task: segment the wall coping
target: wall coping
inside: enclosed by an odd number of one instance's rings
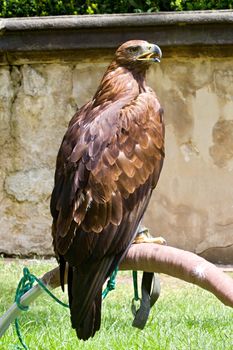
[[[139,14],[132,14],[124,13],[126,14],[96,15],[64,16],[42,17],[6,18],[0,19],[0,31],[44,30],[49,29],[67,29],[90,28],[94,28],[119,27],[123,26],[128,27],[132,26],[136,27],[166,25],[214,24],[228,23],[233,25],[233,10],[222,10],[218,11],[196,11],[174,12],[143,13]]]
[[[168,56],[180,47],[179,54],[195,56],[205,53],[206,48],[212,50],[218,56],[231,56],[233,51],[233,10],[224,10],[222,11],[199,11],[172,13],[168,12],[132,14],[94,15],[20,18],[6,18],[0,19],[0,64],[13,63],[22,60],[39,60],[39,55],[42,60],[51,60],[61,57],[68,59],[81,54],[85,55],[86,51],[103,49],[110,53],[122,42],[132,39],[143,39],[157,43],[167,52]],[[41,56],[41,50],[46,54]]]

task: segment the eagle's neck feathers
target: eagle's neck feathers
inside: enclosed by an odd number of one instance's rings
[[[146,91],[146,87],[145,76],[146,70],[141,70],[141,71],[133,69],[133,66],[131,69],[118,65],[114,60],[108,68],[101,82],[93,99],[95,101],[95,105],[99,105],[107,101],[115,101],[121,98],[121,97],[130,96],[134,98],[139,94]]]

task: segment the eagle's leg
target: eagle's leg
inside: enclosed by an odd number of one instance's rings
[[[167,244],[166,240],[162,237],[152,237],[149,232],[149,229],[146,227],[142,225],[139,225],[137,235],[135,238],[135,241],[134,239],[133,244],[146,243],[154,243],[162,245],[167,245]]]

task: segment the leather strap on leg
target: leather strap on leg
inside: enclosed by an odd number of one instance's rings
[[[160,282],[156,274],[147,272],[143,272],[143,276],[141,286],[141,290],[142,296],[140,300],[140,306],[138,310],[136,310],[135,301],[135,297],[132,301],[132,306],[131,308],[134,316],[135,316],[133,321],[132,326],[137,328],[142,329],[144,328],[148,319],[151,307],[153,306],[158,299],[160,294]]]

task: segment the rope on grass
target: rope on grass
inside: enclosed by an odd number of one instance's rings
[[[30,273],[29,269],[26,267],[24,267],[23,272],[23,276],[20,281],[17,288],[16,292],[15,301],[18,307],[23,311],[27,311],[29,308],[29,306],[25,306],[20,303],[20,300],[23,295],[32,288],[34,282],[36,281],[43,290],[52,298],[58,303],[63,306],[68,308],[69,306],[68,304],[64,303],[60,300],[45,286],[43,282],[34,275]]]
[[[58,303],[63,306],[65,307],[69,307],[70,306],[66,304],[59,300],[43,283],[43,282],[34,275],[30,273],[29,269],[26,267],[24,267],[23,272],[23,276],[20,281],[18,285],[16,290],[15,301],[19,309],[23,311],[28,311],[29,307],[25,305],[21,304],[20,300],[22,296],[32,288],[35,281],[36,281],[43,290]],[[29,350],[22,337],[19,322],[17,317],[15,320],[15,327],[18,338],[22,346],[25,350]]]
[[[44,283],[33,274],[31,274],[28,268],[24,266],[23,272],[23,276],[20,280],[19,282],[16,290],[15,301],[19,309],[23,311],[28,311],[29,307],[30,306],[23,305],[20,300],[22,296],[32,288],[35,281],[36,281],[41,288],[53,299],[59,304],[64,307],[69,308],[69,305],[63,302],[56,297],[44,284]],[[116,276],[118,271],[118,267],[116,267],[109,279],[106,287],[102,294],[103,299],[107,296],[109,292],[115,289],[116,281]],[[20,329],[18,318],[16,318],[15,321],[15,327],[18,338],[22,346],[25,350],[29,350],[23,339]]]

